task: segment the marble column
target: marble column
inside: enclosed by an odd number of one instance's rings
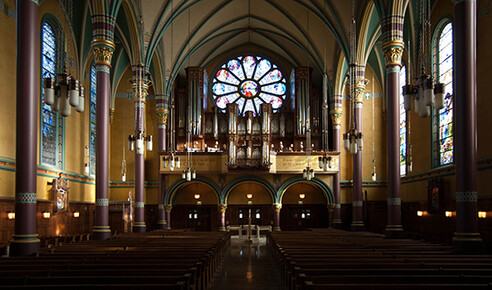
[[[149,83],[148,78],[148,68],[142,65],[136,65],[132,67],[133,79],[132,88],[135,99],[134,103],[135,109],[135,138],[144,138],[146,133],[145,122],[145,116],[146,98],[148,91],[148,87]],[[139,145],[135,146],[135,194],[135,221],[133,225],[133,232],[146,232],[145,213],[145,190],[144,186],[145,182],[145,156],[146,146],[145,142],[142,142],[143,149],[138,150]]]
[[[94,39],[92,42],[95,58],[96,80],[97,85],[96,94],[96,132],[97,136],[96,141],[96,213],[93,231],[93,236],[95,240],[103,240],[110,239],[111,233],[109,222],[109,202],[108,198],[109,172],[109,126],[110,104],[110,72],[112,55],[115,47],[113,40],[114,30],[114,18],[106,15],[92,15],[92,23]]]
[[[280,213],[282,206],[282,204],[278,203],[276,204],[274,204],[274,226],[273,231],[281,231],[280,222]]]
[[[383,44],[383,51],[386,61],[386,70],[387,74],[386,81],[387,109],[387,169],[388,173],[387,198],[387,224],[385,230],[385,234],[387,238],[399,237],[403,231],[401,223],[401,209],[400,186],[400,112],[399,103],[400,99],[399,74],[401,67],[401,62],[404,45],[403,41],[393,40]]]
[[[171,229],[171,216],[172,204],[165,204],[164,206],[165,210],[167,226],[167,229]]]
[[[477,31],[477,0],[455,1],[454,40],[454,60],[455,86],[454,91],[455,129],[455,137],[456,189],[456,231],[452,241],[454,249],[459,252],[475,252],[483,250],[483,243],[478,231],[477,210],[477,111],[476,55],[477,43],[476,35]]]
[[[168,175],[163,174],[159,174],[159,183],[158,204],[158,217],[157,226],[159,229],[163,229],[167,228],[167,223],[165,213],[164,199],[167,187],[168,181]]]
[[[340,137],[341,119],[342,115],[341,106],[342,99],[341,96],[333,96],[333,104],[337,109],[330,112],[331,117],[332,121],[332,129],[333,151],[340,152]],[[340,192],[340,172],[338,171],[333,177],[333,189],[334,197],[335,205],[334,203],[333,213],[332,226],[336,228],[340,228],[342,224],[341,215]],[[340,165],[340,159],[339,162]]]
[[[354,231],[361,231],[365,229],[363,218],[363,203],[362,180],[362,151],[358,150],[356,154],[353,154],[353,191],[352,214],[352,220],[351,229]],[[362,133],[362,119],[363,97],[365,89],[366,81],[363,77],[365,67],[361,66],[356,66],[356,79],[355,88],[351,88],[355,91],[354,100],[355,105],[354,108],[355,128],[358,133]]]
[[[17,90],[16,125],[16,162],[15,185],[15,231],[10,246],[10,256],[25,256],[34,255],[40,249],[40,241],[36,232],[37,197],[36,193],[37,187],[37,147],[38,125],[39,99],[39,22],[38,1],[17,0],[17,40],[16,44],[17,58],[16,83]]]
[[[221,231],[226,231],[226,216],[227,204],[221,204],[219,205],[220,219],[220,225],[218,230]]]

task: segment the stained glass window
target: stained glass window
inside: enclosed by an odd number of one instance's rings
[[[404,107],[404,99],[402,91],[400,91],[399,102],[400,124],[400,176],[406,175],[406,170],[407,148],[407,130],[406,115],[406,111]],[[402,66],[399,74],[399,78],[400,82],[399,87],[401,88],[406,85],[406,67]]]
[[[439,149],[436,152],[436,157],[439,161],[439,165],[443,165],[453,163],[454,159],[453,152],[454,130],[453,125],[453,29],[451,23],[447,23],[438,36],[438,42],[436,50],[437,54],[435,58],[437,66],[436,74],[437,76],[437,81],[443,83],[445,86],[444,93],[445,97],[444,102],[444,107],[437,112],[435,119],[436,126],[435,127],[436,140],[438,143],[435,147]]]
[[[44,89],[41,85],[41,137],[41,152],[40,156],[42,164],[54,166],[62,166],[56,163],[61,159],[61,151],[57,150],[58,140],[61,140],[61,134],[59,126],[59,120],[58,113],[52,110],[51,106],[44,103]],[[42,41],[41,48],[41,71],[42,75],[41,78],[56,78],[56,36],[53,28],[48,22],[42,22],[42,33],[41,37]]]
[[[257,116],[260,112],[260,105],[263,103],[271,103],[273,112],[276,112],[282,105],[286,97],[287,88],[286,81],[278,67],[267,59],[259,56],[240,56],[230,60],[221,66],[212,81],[212,90],[213,98],[216,104],[220,109],[225,110],[227,103],[237,103],[239,108],[239,114],[244,115],[246,111],[251,111]]]
[[[90,75],[90,109],[89,140],[90,145],[89,146],[89,156],[90,172],[89,170],[90,175],[95,175],[96,160],[95,159],[95,149],[96,127],[96,83],[97,85],[96,71],[94,65],[92,65]]]

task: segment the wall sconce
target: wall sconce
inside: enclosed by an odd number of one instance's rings
[[[299,197],[300,199],[304,199],[305,198],[305,194],[303,193],[301,193],[300,195],[299,193]]]
[[[485,219],[487,216],[487,212],[483,211],[479,211],[478,214],[478,218]]]
[[[7,218],[10,220],[14,220],[15,218],[15,212],[9,211],[7,211]]]
[[[417,211],[417,216],[421,217],[425,214],[424,213],[423,211]]]
[[[51,212],[47,211],[43,211],[42,214],[43,218],[48,219],[51,217]]]
[[[194,197],[196,200],[200,199],[200,194],[195,194]]]
[[[453,217],[453,212],[451,211],[445,211],[445,217],[449,217],[447,218]]]
[[[252,199],[253,195],[252,193],[249,193],[246,195],[248,199]]]
[[[80,214],[78,211],[74,211],[73,213],[73,217],[75,218],[79,218]]]

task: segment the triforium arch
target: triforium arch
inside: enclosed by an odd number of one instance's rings
[[[224,188],[222,192],[223,199],[224,203],[228,203],[230,193],[238,186],[247,182],[251,182],[254,183],[259,184],[265,187],[270,195],[273,204],[276,200],[276,192],[274,188],[271,183],[264,179],[257,177],[252,176],[248,176],[246,177],[242,177],[234,180],[228,183]]]
[[[314,178],[308,181],[299,176],[300,177],[295,177],[290,179],[283,183],[277,192],[277,196],[276,203],[281,205],[283,196],[289,187],[297,183],[302,182],[313,184],[319,189],[325,198],[327,205],[334,204],[335,200],[332,190],[327,184],[318,178]]]
[[[164,203],[170,205],[175,204],[175,200],[179,190],[191,183],[183,179],[180,180],[171,185],[168,190],[163,194],[165,194],[164,199]],[[218,203],[221,204],[223,203],[223,198],[221,194],[221,191],[217,184],[211,180],[203,177],[198,177],[192,182],[204,184],[211,189],[216,195]]]

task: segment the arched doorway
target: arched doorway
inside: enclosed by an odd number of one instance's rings
[[[234,186],[228,193],[226,197],[228,205],[226,215],[226,225],[247,225],[250,214],[252,219],[251,222],[254,225],[264,226],[273,225],[273,208],[272,206],[274,198],[270,190],[264,185],[258,182],[252,181],[244,181]]]
[[[217,216],[218,214],[218,207],[219,201],[218,196],[214,189],[205,183],[198,181],[187,183],[184,184],[175,191],[173,201],[173,205],[171,213],[171,227],[176,229],[181,228],[193,231],[215,231],[219,228]]]
[[[281,200],[282,206],[280,214],[280,226],[282,230],[303,230],[307,228],[320,228],[329,226],[329,217],[326,198],[322,191],[318,187],[317,185],[311,182],[298,181],[289,186],[284,193]]]

